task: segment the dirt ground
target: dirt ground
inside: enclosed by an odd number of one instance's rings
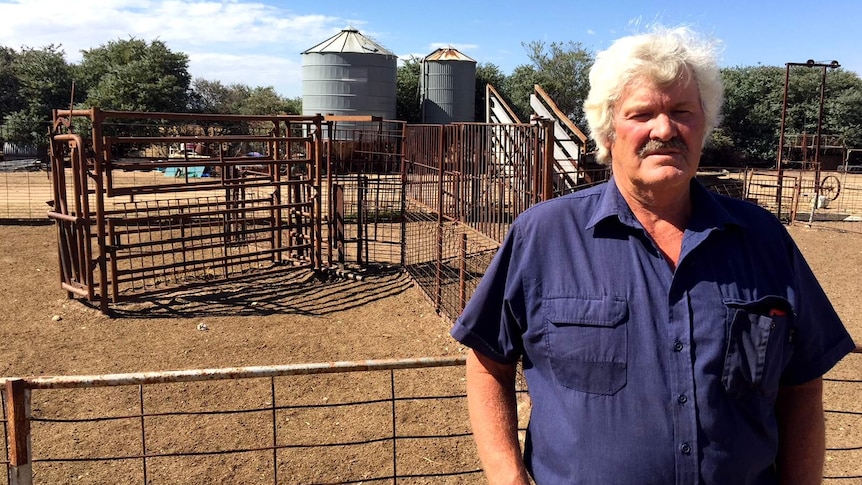
[[[410,278],[398,272],[384,273],[362,281],[317,279],[299,275],[262,278],[255,287],[227,286],[208,293],[185,293],[144,303],[119,305],[114,319],[79,301],[69,300],[59,286],[54,226],[0,226],[0,376],[94,374],[373,359],[457,355],[464,352],[448,335],[449,323],[437,315]],[[794,227],[789,228],[857,342],[862,342],[862,310],[858,300],[862,284],[862,233]],[[151,459],[148,483],[272,483],[273,477],[265,462],[271,454],[252,454],[235,463],[223,456],[190,458],[180,463]],[[290,449],[279,455],[279,483],[342,482],[362,475],[363,452],[323,448],[292,459]],[[151,409],[195,408],[229,399],[232,406],[251,408],[266,402],[269,383],[249,383],[227,388],[185,385],[178,389],[149,389]],[[104,453],[127,448],[127,432],[50,423],[34,431],[34,443],[49,443],[40,451],[59,456],[79,456],[92,446]],[[141,483],[140,463],[109,462],[35,465],[37,483]],[[307,379],[285,386],[278,401],[320,402],[341,392],[346,403],[359,388],[364,397],[389,388],[389,374],[383,377]],[[170,439],[227,442],[251,428],[271,426],[270,420],[253,415],[246,419],[188,424],[183,417],[166,416],[164,425],[174,429],[175,437],[146,444],[154,449],[174,449]],[[381,425],[364,414],[329,415],[330,409],[311,409],[309,415],[287,414],[278,425],[299,440]],[[468,436],[452,445],[438,448],[404,445],[402,463],[430,473],[445,473],[453,462],[463,470],[477,466]],[[120,402],[135,413],[137,387],[131,392],[117,391],[118,395],[93,397],[83,391],[34,394],[34,415],[77,409],[91,411],[104,401]],[[406,414],[398,424],[416,434],[461,433],[467,423],[462,404],[430,403],[438,416],[423,424],[421,414]],[[829,448],[862,448],[862,418],[857,414],[827,414]],[[857,477],[825,483],[858,483],[862,472],[862,450],[828,451],[826,477]],[[826,409],[862,413],[862,383],[826,382]],[[453,372],[405,374],[405,388],[461,392],[460,368]],[[862,354],[844,359],[827,377],[838,380],[862,380]],[[402,480],[398,483],[482,483],[480,474],[431,480]],[[366,462],[364,467],[384,466]]]

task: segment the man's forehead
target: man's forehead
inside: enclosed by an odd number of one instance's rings
[[[657,97],[668,98],[674,103],[684,103],[689,102],[700,103],[700,94],[697,85],[692,79],[687,77],[677,78],[669,82],[660,83],[647,76],[641,76],[633,79],[626,84],[620,95],[617,105],[627,104],[647,104]]]

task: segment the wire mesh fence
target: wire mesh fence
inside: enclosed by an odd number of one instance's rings
[[[331,363],[92,376],[66,376],[5,380],[2,395],[2,427],[6,439],[0,441],[0,464],[6,467],[8,484],[51,483],[201,483],[208,482],[317,484],[332,483],[481,483],[482,477],[466,413],[462,357]],[[827,443],[824,481],[832,484],[857,483],[862,476],[862,442],[857,430],[862,419],[862,409],[837,409],[829,407],[830,395],[853,393],[862,383],[862,377],[839,366],[824,380],[827,399]],[[529,407],[519,405],[520,423],[527,422]],[[862,349],[844,360],[862,359]],[[518,396],[525,396],[523,381],[519,379]]]
[[[411,479],[434,479],[434,483],[464,483],[481,474],[466,414],[462,357],[315,364],[96,376],[71,376],[6,381],[5,386],[3,424],[6,435],[16,439],[6,410],[14,400],[27,409],[14,425],[27,436],[16,445],[5,444],[3,463],[12,476],[38,478],[33,483],[202,483],[206,482],[319,484],[328,483],[412,483]],[[111,435],[110,445],[101,438]],[[8,483],[32,483],[10,479]]]
[[[858,484],[862,479],[862,420],[862,407],[859,400],[848,399],[848,396],[857,396],[862,388],[862,375],[852,369],[859,369],[859,364],[862,360],[862,347],[857,347],[856,351],[847,356],[824,378],[825,412],[827,427],[827,440],[824,482],[833,485]],[[836,401],[849,404],[841,406],[832,403]]]

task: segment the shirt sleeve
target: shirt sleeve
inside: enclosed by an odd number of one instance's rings
[[[524,319],[524,293],[521,282],[522,255],[517,242],[517,222],[515,223],[496,254],[462,313],[456,321],[450,332],[451,336],[461,343],[494,360],[506,364],[516,363],[523,352],[522,336],[524,329],[521,323]]]
[[[798,385],[820,377],[827,372],[845,356],[855,348],[854,342],[842,323],[828,298],[797,246],[790,240],[791,263],[795,279],[793,287],[796,292],[795,299],[797,303],[795,310],[796,326],[793,355],[781,379],[781,385]]]

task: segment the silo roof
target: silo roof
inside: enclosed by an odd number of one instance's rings
[[[390,56],[395,56],[395,54],[376,42],[363,35],[356,29],[348,27],[326,40],[306,50],[301,54],[316,53],[363,53],[378,54]]]
[[[451,47],[447,47],[445,48],[439,48],[424,58],[423,61],[466,61],[476,63],[476,61],[468,56],[467,56],[456,49]]]

